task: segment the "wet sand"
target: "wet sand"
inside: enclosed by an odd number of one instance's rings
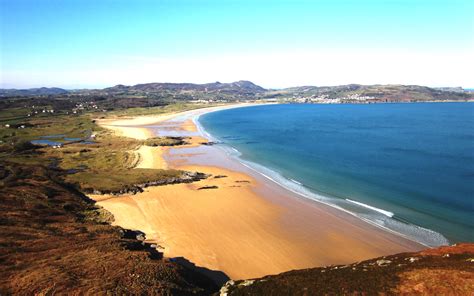
[[[104,199],[98,203],[114,214],[117,226],[145,231],[148,240],[156,242],[162,246],[165,257],[184,257],[198,266],[222,271],[233,279],[258,277],[290,270],[333,264],[342,264],[399,252],[419,250],[425,248],[419,244],[371,225],[355,217],[326,205],[304,199],[250,170],[231,157],[223,150],[213,146],[201,145],[204,140],[193,120],[195,116],[210,111],[201,109],[171,116],[154,122],[146,121],[151,127],[144,127],[141,120],[115,122],[111,121],[106,123],[122,135],[136,138],[164,133],[169,134],[193,136],[188,146],[167,148],[153,147],[160,150],[139,149],[141,160],[138,167],[155,168],[170,168],[202,172],[213,175],[209,178],[195,183],[150,187],[140,194]],[[105,198],[96,196],[97,200]]]

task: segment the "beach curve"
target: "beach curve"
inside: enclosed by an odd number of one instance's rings
[[[147,163],[149,168],[164,168],[164,165],[155,165],[157,158],[166,163],[166,167],[207,173],[214,177],[191,184],[179,184],[148,188],[142,193],[136,195],[115,197],[98,203],[114,214],[117,225],[144,231],[149,239],[161,245],[166,257],[185,257],[200,266],[224,272],[233,279],[250,278],[295,269],[350,262],[398,252],[418,250],[423,246],[387,232],[329,207],[298,198],[262,179],[234,163],[223,155],[219,155],[217,159],[205,160],[197,166],[196,161],[215,147],[195,144],[189,146],[168,148],[158,153],[139,153],[143,159],[140,163]],[[152,119],[141,120],[134,118],[129,121],[110,121],[103,125],[130,137],[141,138],[145,135],[152,136],[156,133],[145,125],[152,125],[159,131],[157,125],[166,121],[175,120],[176,131],[195,132],[200,129],[192,126],[197,117],[205,112],[216,111],[220,108],[195,110]]]

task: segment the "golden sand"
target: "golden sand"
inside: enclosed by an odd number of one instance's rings
[[[193,121],[191,119],[187,119],[189,120],[184,121],[182,125],[181,124],[181,129],[185,131],[197,132],[197,128]]]
[[[142,158],[139,167],[160,168],[167,167],[213,174],[210,178],[195,183],[150,187],[140,194],[119,197],[91,196],[100,201],[100,205],[112,212],[115,218],[115,224],[126,228],[137,229],[145,232],[148,240],[154,241],[163,247],[164,254],[168,257],[184,257],[199,266],[214,270],[221,270],[233,279],[258,277],[290,270],[340,263],[347,263],[393,253],[421,249],[420,245],[381,230],[347,214],[338,211],[327,206],[286,195],[277,190],[268,192],[261,183],[248,175],[220,167],[204,166],[183,166],[181,162],[165,163],[162,152],[141,147],[138,151]],[[122,134],[135,137],[140,137],[148,132],[143,127],[126,127]],[[194,138],[191,145],[198,145],[202,138]]]
[[[107,127],[111,127],[116,126],[124,128],[129,127],[133,127],[149,125],[161,122],[175,117],[179,113],[171,113],[167,114],[148,116],[124,117],[119,118],[105,119],[99,119],[97,124]],[[134,138],[135,136],[131,132],[130,137]],[[119,130],[121,129],[116,129]]]
[[[168,168],[167,164],[163,157],[163,154],[166,153],[167,147],[152,147],[143,145],[135,151],[138,155],[139,159],[138,165],[137,163],[136,168],[159,169],[164,169]]]

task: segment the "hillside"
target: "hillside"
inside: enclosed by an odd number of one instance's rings
[[[57,95],[66,94],[70,92],[66,90],[61,88],[57,88],[53,87],[54,88],[40,87],[42,88],[20,89],[0,89],[0,97],[17,96],[42,96]]]
[[[265,91],[262,87],[256,85],[249,81],[238,81],[231,83],[221,83],[219,82],[203,84],[181,83],[155,83],[139,84],[132,86],[119,85],[109,88],[105,88],[104,91],[113,93],[114,92],[121,92],[125,91],[132,92],[149,92],[170,91],[174,91],[178,92],[183,91],[222,92],[241,92],[250,94]]]
[[[111,106],[128,107],[145,107],[156,106],[171,102],[221,102],[265,100],[276,100],[281,102],[316,103],[364,103],[397,102],[455,101],[461,101],[474,100],[474,92],[460,88],[432,88],[424,86],[410,85],[363,85],[353,84],[337,86],[303,86],[272,90],[265,89],[249,81],[239,81],[230,83],[222,83],[218,82],[202,84],[184,83],[151,83],[139,84],[131,86],[119,85],[102,89],[91,89],[67,90],[56,88],[42,88],[21,90],[9,89],[0,90],[0,97],[7,98],[36,98],[89,100],[100,104],[107,108]]]
[[[95,206],[93,202],[70,186],[62,182],[54,171],[40,166],[22,165],[3,162],[0,166],[0,246],[0,295],[94,294],[107,292],[117,295],[161,295],[165,294],[196,295],[209,295],[219,288],[206,277],[195,271],[164,258],[155,246],[142,242],[141,232],[126,230],[107,224],[114,220],[110,214]]]
[[[341,265],[286,272],[278,275],[272,275],[257,279],[229,282],[221,289],[221,295],[344,295],[471,295],[474,290],[474,244],[462,244],[453,246],[430,249],[416,253],[403,253],[369,260],[346,265]]]
[[[310,102],[342,103],[347,102],[408,102],[439,101],[455,100],[470,100],[474,99],[474,94],[459,88],[432,88],[424,86],[410,85],[365,85],[351,84],[349,85],[315,87],[317,86],[309,86],[295,87],[267,92],[267,97],[286,99],[301,99]]]
[[[201,84],[183,83],[153,83],[139,84],[132,86],[119,85],[101,90],[95,90],[96,93],[111,95],[143,95],[150,96],[171,97],[175,99],[186,100],[211,99],[218,100],[238,99],[251,98],[255,99],[255,96],[264,92],[266,90],[261,87],[256,85],[249,81],[236,81],[238,82],[226,83],[220,83],[220,82]]]

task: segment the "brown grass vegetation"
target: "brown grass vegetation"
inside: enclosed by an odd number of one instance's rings
[[[474,289],[474,244],[461,244],[457,246],[446,247],[415,253],[405,253],[373,259],[348,265],[342,265],[285,272],[278,275],[267,276],[259,279],[240,281],[226,285],[224,289],[231,295],[301,295],[470,295]]]
[[[93,203],[80,193],[60,180],[55,172],[41,166],[6,163],[0,167],[1,184],[0,189],[0,294],[30,295],[35,294],[94,294],[107,292],[113,294],[148,294],[152,295],[175,294],[208,294],[218,289],[213,283],[202,275],[168,260],[148,244],[143,243],[120,228],[106,224],[112,217],[102,209],[98,209]]]

